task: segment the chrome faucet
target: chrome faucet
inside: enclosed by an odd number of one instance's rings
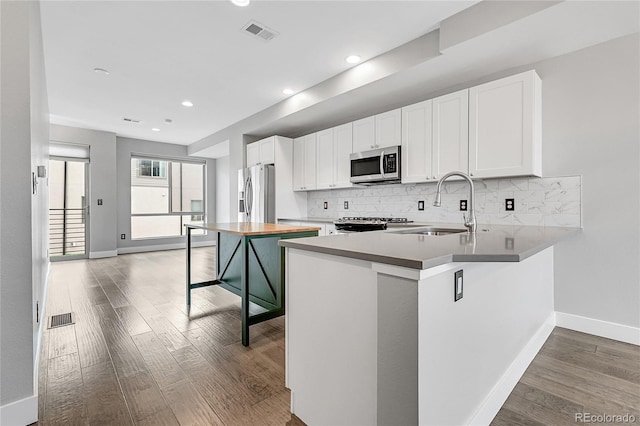
[[[459,176],[463,178],[468,182],[470,187],[469,212],[469,217],[463,216],[465,221],[464,225],[467,227],[469,233],[476,233],[477,224],[474,207],[475,188],[472,179],[465,173],[457,171],[453,171],[446,174],[438,181],[436,189],[436,196],[433,205],[437,207],[441,207],[441,187],[443,182],[451,176]]]

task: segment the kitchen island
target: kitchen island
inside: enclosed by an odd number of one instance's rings
[[[555,322],[553,302],[553,244],[575,233],[578,229],[542,227],[481,226],[476,234],[469,234],[457,225],[438,225],[444,235],[428,235],[433,227],[358,233],[283,241],[279,244],[287,249],[286,286],[286,384],[291,390],[291,411],[308,424],[389,425],[432,425],[489,424],[552,330]]]
[[[293,226],[264,223],[221,223],[199,225],[185,224],[187,237],[186,262],[186,295],[187,309],[190,313],[192,289],[217,285],[241,297],[242,345],[249,346],[249,326],[285,314],[284,276],[285,258],[284,249],[278,247],[278,242],[287,239],[318,236],[318,228],[306,226]],[[192,233],[194,229],[216,232],[216,279],[197,283],[191,283],[191,263]],[[250,303],[260,311],[252,315],[250,310]]]

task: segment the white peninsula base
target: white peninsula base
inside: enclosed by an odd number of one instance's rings
[[[291,389],[291,411],[309,425],[440,425],[489,424],[554,327],[553,292],[553,248],[549,247],[519,262],[479,262],[451,263],[423,270],[407,268],[291,248],[287,248],[286,309],[286,386]],[[454,303],[454,272],[464,270],[463,298]]]

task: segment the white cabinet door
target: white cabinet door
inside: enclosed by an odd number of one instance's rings
[[[433,128],[432,171],[433,179],[438,179],[448,172],[457,171],[468,173],[469,154],[468,149],[469,144],[468,131],[469,126],[468,117],[468,88],[460,91],[433,99]]]
[[[294,191],[304,191],[304,170],[305,166],[304,137],[294,139],[293,144],[293,187]]]
[[[246,145],[247,167],[259,164],[275,164],[275,137],[274,136]]]
[[[407,183],[424,182],[433,178],[431,165],[432,145],[432,100],[428,100],[402,108],[402,134],[401,157],[401,167],[402,183]]]
[[[325,189],[332,188],[334,184],[334,160],[335,156],[334,147],[334,128],[317,132],[316,168],[317,166],[316,179],[317,177],[316,186],[317,189]]]
[[[401,109],[397,109],[390,111],[375,116],[375,148],[382,148],[401,145]]]
[[[275,164],[275,137],[270,137],[260,141],[260,164]]]
[[[375,149],[375,117],[373,116],[358,120],[353,122],[353,152],[360,152]]]
[[[353,151],[353,127],[352,123],[348,123],[334,128],[333,138],[334,142],[334,147],[333,151],[334,155],[333,166],[334,164],[333,179],[333,188],[342,188],[351,187],[352,185],[350,181],[351,171],[350,155]]]
[[[259,142],[254,142],[246,146],[246,161],[247,167],[250,167],[256,165],[260,162],[260,146]]]
[[[304,137],[304,189],[307,190],[316,189],[316,133]]]
[[[530,175],[541,176],[541,141],[540,137],[541,123],[541,81],[535,71],[529,71],[468,89],[469,91],[469,144],[470,174],[476,177],[492,177]]]

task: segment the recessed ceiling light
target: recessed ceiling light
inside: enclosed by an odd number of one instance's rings
[[[291,95],[295,93],[292,89],[287,88],[282,91],[285,95]]]
[[[183,105],[181,106],[188,107],[193,107],[194,105],[191,101],[187,100],[184,100],[181,104]]]
[[[352,64],[354,64],[360,62],[361,58],[360,56],[356,55],[351,55],[346,58],[345,59],[346,62]]]
[[[109,75],[109,71],[105,69],[101,68],[95,68],[92,70],[96,73],[104,75]]]
[[[160,130],[159,128],[153,128],[150,130],[157,132],[161,131]]]
[[[231,0],[231,2],[237,6],[244,7],[250,4],[250,0]]]

